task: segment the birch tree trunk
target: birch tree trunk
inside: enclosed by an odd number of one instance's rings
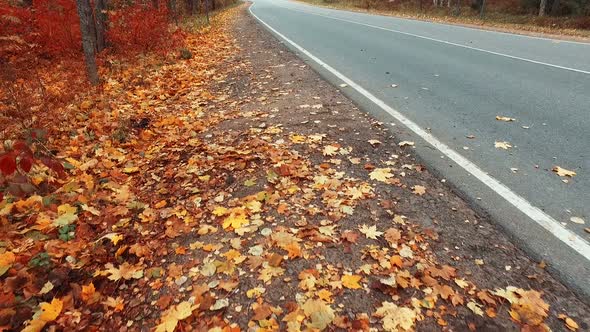
[[[92,14],[92,10],[89,0],[76,0],[78,13],[80,21],[80,26],[83,50],[88,78],[92,85],[97,85],[99,82],[97,67],[95,57],[95,47],[94,40],[95,36],[94,25]]]

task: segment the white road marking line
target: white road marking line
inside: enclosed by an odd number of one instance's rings
[[[349,86],[381,108],[419,136],[480,181],[538,224],[581,255],[588,260],[590,260],[590,245],[586,240],[562,226],[559,222],[538,208],[534,206],[525,199],[491,176],[487,174],[476,165],[424,130],[418,125],[390,106],[338,71],[327,64],[299,45],[276,30],[253,13],[252,6],[249,9],[250,14],[271,31],[299,51],[330,72]]]
[[[397,33],[431,41],[464,48],[500,56],[546,66],[570,71],[590,75],[590,71],[589,71],[568,67],[552,64],[530,59],[520,57],[498,52],[492,51],[457,43],[437,39],[392,29],[382,27],[370,24],[363,23],[340,18],[322,14],[315,13],[298,9],[291,8],[283,6],[277,6],[279,7],[294,11],[327,18],[359,25],[381,30]]]

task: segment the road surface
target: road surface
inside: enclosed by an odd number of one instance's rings
[[[588,300],[590,296],[590,234],[583,229],[590,227],[590,44],[524,36],[413,20],[321,8],[287,0],[255,0],[251,12],[259,21],[328,80],[337,85],[358,104],[385,122],[395,126],[394,132],[402,139],[413,139],[420,157],[468,199],[498,222],[514,240],[536,258],[547,262],[551,270]],[[560,177],[551,170],[556,165],[578,173],[572,178]],[[509,142],[512,148],[506,150],[495,147],[495,142]],[[496,121],[498,115],[517,119],[512,122]],[[572,217],[581,218],[586,224],[574,223]]]

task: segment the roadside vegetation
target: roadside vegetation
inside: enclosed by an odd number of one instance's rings
[[[442,0],[299,0],[311,4],[343,9],[372,12],[389,15],[420,19],[431,21],[470,25],[508,32],[541,33],[586,38],[590,37],[590,1],[584,0]]]

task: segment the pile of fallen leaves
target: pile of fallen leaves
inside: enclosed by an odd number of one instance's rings
[[[102,92],[89,95],[64,109],[58,120],[61,124],[51,142],[68,173],[67,180],[59,180],[45,164],[32,165],[32,176],[60,181],[59,190],[22,199],[7,196],[0,204],[0,329],[38,331],[49,325],[68,330],[95,330],[107,327],[120,331],[153,328],[157,331],[189,330],[206,331],[294,331],[323,329],[413,331],[420,321],[430,320],[443,327],[462,310],[490,320],[502,309],[529,331],[544,331],[549,308],[537,291],[518,288],[480,289],[454,268],[437,263],[428,243],[438,238],[435,233],[421,229],[382,200],[378,206],[390,217],[390,228],[379,230],[370,216],[361,226],[349,222],[352,215],[366,211],[365,202],[375,199],[375,186],[403,186],[394,161],[386,161],[381,165],[365,165],[366,181],[338,171],[341,163],[360,164],[351,149],[331,141],[323,134],[306,135],[284,131],[279,124],[227,130],[233,119],[267,117],[267,112],[239,112],[239,104],[208,89],[213,84],[222,84],[233,67],[225,60],[238,50],[226,29],[237,8],[218,15],[210,29],[187,36],[186,44],[193,58],[181,60],[177,54],[142,58],[138,63],[122,64],[113,61]],[[349,301],[362,301],[369,296],[381,303],[369,312],[348,312]],[[418,185],[406,189],[409,195],[424,195],[427,189]],[[571,319],[564,317],[570,330],[578,328]]]

